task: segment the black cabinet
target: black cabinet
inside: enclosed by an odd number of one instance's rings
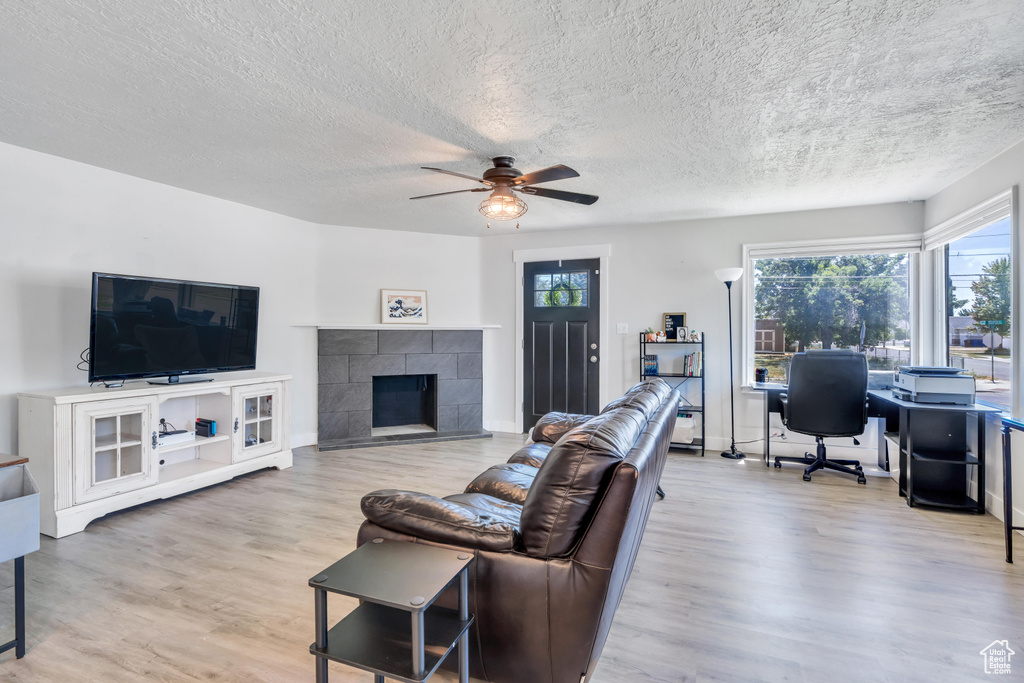
[[[906,497],[909,506],[925,506],[983,514],[985,510],[985,421],[988,413],[999,413],[999,409],[981,405],[957,405],[914,403],[888,396],[878,391],[872,391],[874,404],[885,409],[886,435],[899,442],[899,494]],[[972,477],[976,483],[976,498],[969,495]]]

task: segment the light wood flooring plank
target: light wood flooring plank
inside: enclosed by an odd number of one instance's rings
[[[669,498],[655,504],[633,573],[594,679],[597,683],[709,681],[938,681],[985,680],[979,650],[995,639],[1007,639],[1019,653],[1024,646],[1024,568],[1003,562],[1001,524],[993,518],[907,508],[890,479],[872,477],[865,488],[849,477],[826,472],[804,483],[797,468],[766,469],[755,458],[741,462],[672,452],[662,481]],[[444,496],[458,491],[488,465],[505,461],[523,440],[520,435],[498,434],[492,439],[316,453],[313,449],[297,449],[292,470],[258,472],[218,486],[108,516],[90,525],[85,532],[55,541],[44,537],[41,550],[27,558],[29,654],[22,660],[0,653],[0,681],[312,681],[312,594],[306,579],[354,548],[361,495],[378,488],[405,488]],[[11,562],[0,567],[0,641],[13,631],[13,568]],[[331,681],[367,681],[368,674],[331,664]],[[353,600],[331,596],[332,621],[356,606]],[[1013,665],[1024,674],[1024,653]]]

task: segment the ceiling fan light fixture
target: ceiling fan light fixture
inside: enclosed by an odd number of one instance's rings
[[[504,188],[498,188],[486,199],[479,205],[479,210],[487,219],[500,220],[512,220],[521,217],[529,209],[523,200]]]

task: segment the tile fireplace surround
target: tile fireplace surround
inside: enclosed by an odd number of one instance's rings
[[[490,437],[490,433],[482,429],[482,330],[403,330],[319,329],[318,334],[318,450],[331,450],[408,442],[417,442]],[[376,437],[372,435],[372,390],[373,376],[437,375],[438,431]]]

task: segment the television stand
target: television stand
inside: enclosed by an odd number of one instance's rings
[[[213,381],[213,377],[199,376],[190,376],[183,379],[178,375],[172,375],[162,379],[148,380],[148,384],[155,385],[173,385],[209,382]]]
[[[128,385],[120,389],[82,387],[19,394],[18,429],[19,456],[31,457],[40,490],[40,531],[56,539],[83,530],[89,522],[112,512],[189,492],[265,468],[285,469],[292,465],[290,426],[290,376],[263,372],[236,372],[200,384]],[[219,427],[214,435],[173,442],[161,441],[160,422],[194,432],[196,420],[213,420]]]

